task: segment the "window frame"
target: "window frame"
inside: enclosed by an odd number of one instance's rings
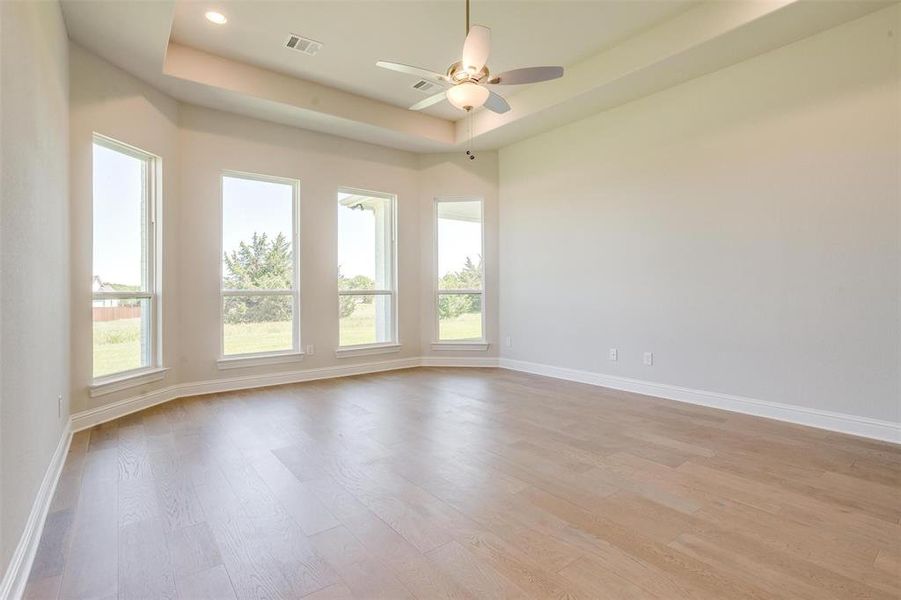
[[[91,165],[92,207],[92,275],[93,279],[94,239],[93,223],[94,205],[93,187],[95,179],[93,156],[93,149],[95,144],[143,162],[144,193],[142,198],[143,208],[143,224],[146,229],[142,278],[146,286],[138,292],[91,292],[91,304],[99,300],[147,300],[149,305],[147,320],[147,348],[148,364],[132,369],[105,374],[98,377],[94,377],[94,342],[92,317],[91,377],[91,396],[96,395],[111,387],[119,389],[116,384],[130,379],[155,380],[161,378],[165,371],[162,367],[162,339],[160,290],[161,254],[161,228],[159,208],[162,204],[160,196],[161,192],[162,160],[159,156],[97,132],[92,132],[92,160]]]
[[[339,306],[341,296],[371,296],[384,295],[389,296],[391,301],[390,324],[390,339],[386,341],[367,344],[341,345],[340,334],[340,312],[338,316],[338,333],[336,351],[337,356],[350,356],[361,353],[365,354],[367,350],[394,349],[399,348],[398,299],[397,290],[398,286],[397,269],[398,264],[397,195],[389,193],[346,186],[339,186],[335,192],[336,228],[336,247],[340,242],[340,227],[338,216],[340,205],[338,194],[345,193],[380,198],[388,200],[391,212],[389,221],[391,232],[390,243],[391,258],[389,262],[391,269],[390,279],[391,289],[355,290],[337,290],[336,301]]]
[[[220,368],[230,368],[236,365],[266,364],[303,357],[301,341],[301,259],[300,234],[301,226],[300,202],[301,198],[300,179],[228,169],[222,169],[219,174],[219,252],[218,256],[219,290],[219,358],[217,362]],[[228,290],[224,288],[224,180],[227,177],[292,186],[292,226],[291,237],[293,264],[292,288],[284,290]],[[224,301],[227,296],[287,296],[292,295],[292,347],[286,350],[268,351],[234,354],[224,354],[225,337]]]
[[[486,261],[485,244],[484,198],[476,196],[439,196],[434,198],[432,219],[433,225],[433,332],[433,349],[474,349],[483,350],[487,348],[486,296],[487,298],[485,270]],[[439,203],[478,202],[481,233],[480,239],[482,272],[481,277],[481,289],[442,290],[440,286],[439,257],[439,230],[438,226],[439,214]],[[440,322],[438,306],[439,297],[443,294],[476,294],[480,295],[481,317],[481,337],[462,340],[444,340],[440,338]]]

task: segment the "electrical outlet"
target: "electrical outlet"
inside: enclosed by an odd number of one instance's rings
[[[653,364],[653,353],[651,352],[645,352],[643,355],[643,361],[644,365],[648,366],[652,366]]]
[[[618,359],[618,353],[616,348],[610,348],[608,352],[608,359],[611,361],[617,361]]]
[[[314,355],[315,351],[314,345],[311,344],[306,346],[306,354],[310,355]]]
[[[506,336],[505,339],[505,346],[508,347],[512,347],[512,340],[510,336]]]

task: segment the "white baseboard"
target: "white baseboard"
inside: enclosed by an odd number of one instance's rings
[[[737,396],[511,359],[491,357],[416,357],[410,358],[230,378],[174,385],[93,409],[74,414],[65,427],[42,482],[22,534],[0,586],[0,600],[14,600],[22,596],[41,537],[46,517],[66,458],[73,433],[180,397],[379,372],[422,366],[475,367],[497,367],[710,407],[783,421],[895,443],[901,443],[901,424],[846,414],[801,407]]]
[[[901,424],[864,417],[749,398],[561,367],[497,357],[458,357],[428,356],[361,363],[229,378],[173,385],[106,405],[74,414],[71,420],[71,430],[75,432],[181,397],[356,375],[422,366],[435,367],[498,367],[599,386],[773,419],[895,443],[901,443]]]
[[[77,432],[165,402],[184,397],[308,381],[373,373],[421,366],[450,367],[498,367],[497,357],[413,357],[336,366],[243,376],[173,385],[95,408],[72,414],[72,431]]]
[[[431,367],[475,367],[479,368],[492,367],[498,367],[498,357],[455,357],[433,356],[429,356],[420,358],[420,366]]]
[[[77,432],[165,402],[184,397],[316,380],[334,378],[416,367],[421,365],[420,357],[370,362],[272,373],[251,375],[188,383],[178,384],[73,414],[72,419],[72,431]]]
[[[733,395],[693,389],[652,382],[511,359],[501,358],[498,365],[503,368],[656,397],[793,423],[843,433],[884,441],[901,444],[901,423],[897,423],[864,417],[767,401]]]
[[[60,439],[45,473],[23,531],[0,585],[0,600],[15,600],[22,597],[41,538],[45,522],[68,451],[72,437],[71,420],[64,426]]]

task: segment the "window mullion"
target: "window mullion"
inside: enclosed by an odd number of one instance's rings
[[[391,343],[397,340],[396,274],[396,196],[389,194],[342,187],[338,189],[337,198],[338,251],[339,265],[344,268],[339,271],[337,297],[339,302],[338,343],[342,349],[357,346]],[[358,235],[361,227],[374,234],[367,248],[348,242]],[[380,286],[376,289],[365,289],[365,285]],[[354,286],[353,289],[340,289],[344,286]]]
[[[298,353],[300,346],[300,229],[299,182],[293,179],[225,170],[220,177],[220,257],[237,250],[239,243],[251,244],[252,236],[267,234],[267,241],[258,249],[254,245],[254,263],[245,266],[243,273],[250,285],[265,285],[286,284],[286,288],[248,288],[234,289],[226,287],[235,281],[236,274],[229,271],[226,263],[220,263],[220,354],[226,359]],[[270,271],[262,269],[256,253],[269,251],[265,244],[273,248],[275,239],[282,234],[290,252],[271,256],[271,260],[278,260],[279,279],[267,280]],[[262,220],[255,228],[237,218],[242,207],[250,210],[259,199],[271,207],[272,212],[259,215]]]
[[[151,300],[153,298],[153,294],[149,292],[93,292],[92,295],[94,300],[113,299],[147,299]]]
[[[92,174],[95,192],[92,205],[96,219],[93,231],[95,279],[103,291],[92,291],[94,332],[93,337],[93,374],[95,380],[137,373],[161,365],[160,344],[160,318],[158,306],[159,256],[158,242],[157,191],[159,173],[159,157],[95,133],[93,137],[93,157]],[[130,240],[140,241],[141,251],[139,268],[141,282],[137,289],[121,289],[124,276],[109,268],[110,254],[120,250],[122,232],[112,233],[117,224],[107,217],[112,202],[128,211],[130,215],[139,217],[140,229],[125,232]],[[106,185],[113,170],[128,179],[130,192],[122,194]],[[138,343],[120,344],[117,339],[125,339]]]
[[[296,294],[296,290],[290,289],[280,289],[276,290],[264,289],[236,290],[226,289],[221,292],[223,296],[277,296],[292,295]]]
[[[339,290],[338,295],[354,296],[384,295],[391,295],[395,292],[392,290]]]
[[[435,337],[439,342],[485,340],[485,309],[484,268],[482,264],[484,257],[484,221],[483,200],[474,198],[449,197],[436,198],[434,208],[434,263],[435,289],[434,293],[435,311],[434,317]],[[451,254],[454,264],[443,267],[442,247],[449,242],[457,247]],[[480,287],[455,289],[442,286],[476,282]],[[461,250],[465,253],[465,262],[456,256]]]

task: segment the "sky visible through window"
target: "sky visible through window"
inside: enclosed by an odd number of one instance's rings
[[[143,161],[95,143],[93,150],[93,272],[102,282],[135,286],[142,285],[143,235],[144,208],[143,203]]]
[[[470,258],[474,265],[478,265],[481,253],[482,235],[481,222],[474,220],[461,220],[461,215],[455,215],[456,209],[468,205],[464,210],[475,213],[468,219],[478,218],[479,202],[467,202],[455,203],[449,202],[439,204],[438,233],[438,279],[442,278],[445,274],[463,270],[466,259]]]
[[[361,274],[375,281],[376,276],[376,270],[374,250],[375,244],[375,219],[371,210],[354,210],[339,204],[338,212],[339,232],[338,261],[341,274],[350,279]],[[339,200],[350,196],[339,192]]]
[[[223,191],[223,212],[222,247],[224,253],[230,253],[238,249],[241,242],[250,243],[255,233],[260,234],[265,233],[270,241],[282,233],[293,251],[293,242],[291,232],[293,224],[293,186],[286,184],[226,176],[222,178]]]
[[[375,263],[372,249],[375,244],[375,222],[371,211],[352,210],[339,205],[339,229],[342,233],[339,237],[339,264],[343,276],[350,278],[361,274],[375,280]],[[451,214],[440,214],[438,224],[439,278],[449,272],[462,271],[468,256],[474,264],[478,265],[481,252],[482,236],[481,223],[477,221],[459,220]],[[457,206],[469,205],[467,212],[475,213],[466,218],[478,216],[479,202],[466,202]],[[339,199],[349,196],[339,192]]]
[[[104,282],[137,286],[141,285],[143,235],[142,222],[144,211],[142,204],[142,161],[97,144],[94,148],[94,274]],[[223,177],[223,252],[236,250],[241,241],[249,242],[254,233],[265,233],[271,238],[282,232],[291,244],[293,190],[290,185],[235,177]],[[375,266],[372,255],[375,234],[372,215],[367,211],[340,210],[339,215],[341,231],[339,252],[342,273],[347,277],[364,275],[375,279]],[[481,223],[441,217],[439,221],[439,276],[462,269],[468,256],[477,264],[481,248]]]

